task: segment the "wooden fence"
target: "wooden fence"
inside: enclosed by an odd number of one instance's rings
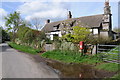
[[[119,46],[117,45],[102,45],[98,44],[97,47],[97,53],[99,53],[109,51],[113,48]]]

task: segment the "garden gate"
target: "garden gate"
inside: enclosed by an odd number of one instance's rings
[[[119,65],[120,61],[119,59],[120,59],[119,53],[119,49],[120,49],[118,45],[99,45],[101,44],[97,45],[97,53],[101,55],[102,56],[102,60],[108,62],[114,63],[118,63]]]

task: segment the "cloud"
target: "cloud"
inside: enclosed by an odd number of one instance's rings
[[[0,8],[0,16],[2,20],[7,14],[7,12],[2,8]]]
[[[52,19],[60,19],[67,18],[67,7],[69,7],[69,5],[66,6],[66,4],[64,4],[61,2],[48,2],[48,3],[37,1],[31,1],[33,2],[24,3],[23,5],[19,6],[18,10],[16,11],[18,11],[22,14],[21,15],[25,16],[25,17],[26,20],[30,20],[35,17],[43,18],[44,19],[49,19],[47,18]]]
[[[2,8],[0,8],[0,26],[4,26],[5,20],[4,22],[4,17],[7,16],[7,11],[6,11]]]
[[[106,0],[34,0],[35,1],[46,2],[53,2],[51,1],[58,2],[104,2]],[[29,2],[33,1],[33,0],[2,0],[2,2]],[[110,2],[118,2],[120,0],[110,0]]]

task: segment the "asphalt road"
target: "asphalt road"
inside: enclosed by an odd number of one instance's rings
[[[58,78],[58,76],[51,68],[46,65],[47,64],[35,62],[35,60],[30,56],[24,53],[18,52],[18,51],[14,49],[9,47],[6,43],[2,43],[4,44],[0,44],[0,48],[2,48],[2,77],[5,78]]]

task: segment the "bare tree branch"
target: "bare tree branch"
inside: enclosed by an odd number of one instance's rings
[[[31,19],[31,23],[33,27],[34,26],[38,31],[41,27],[40,22],[41,24],[41,19],[37,17],[35,17]]]

